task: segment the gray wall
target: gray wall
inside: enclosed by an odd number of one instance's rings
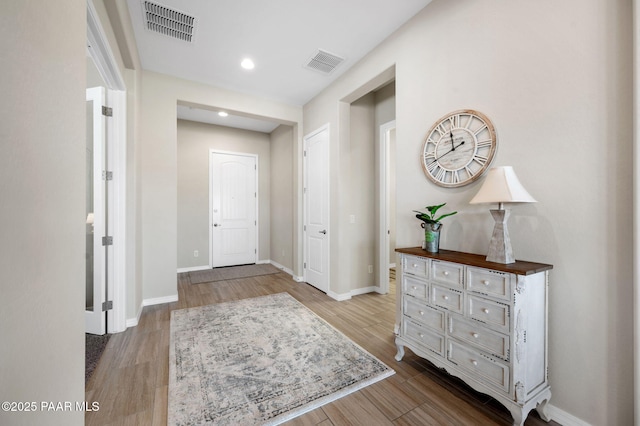
[[[230,152],[258,154],[258,190],[259,194],[258,219],[259,235],[258,260],[270,260],[270,246],[271,154],[269,134],[183,120],[178,120],[177,129],[177,173],[178,209],[177,214],[178,268],[189,268],[207,266],[209,261],[209,153],[211,149]],[[194,250],[199,250],[199,257],[194,257]]]
[[[430,183],[424,175],[418,159],[427,129],[442,115],[461,108],[474,108],[490,116],[497,129],[499,145],[494,165],[511,165],[538,203],[513,207],[509,228],[516,258],[554,264],[550,277],[549,311],[549,374],[553,395],[551,406],[592,424],[633,424],[633,372],[632,199],[632,8],[629,0],[581,0],[524,2],[474,2],[435,0],[410,21],[304,107],[305,134],[328,122],[333,130],[350,126],[336,106],[393,66],[395,70],[397,135],[397,241],[400,246],[419,246],[421,239],[420,225],[410,211],[442,201],[460,214],[447,219],[442,242],[444,248],[486,254],[493,225],[487,206],[468,204],[483,180],[462,188],[444,189]],[[332,218],[339,220],[350,215],[343,202],[349,195],[339,160],[348,155],[348,134],[331,131],[330,149],[332,182]],[[340,244],[332,248],[332,283],[341,294],[360,283],[343,281],[358,245],[338,239]]]
[[[3,59],[3,76],[0,80],[1,105],[0,146],[0,220],[2,224],[0,245],[0,401],[84,401],[84,343],[85,139],[86,11],[85,0],[3,2],[0,18],[0,49]],[[39,410],[31,413],[0,412],[0,425],[83,425],[84,412],[48,412]]]

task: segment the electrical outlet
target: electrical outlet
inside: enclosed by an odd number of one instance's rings
[[[198,250],[194,250],[194,257],[197,257],[195,258],[199,257],[199,252]]]

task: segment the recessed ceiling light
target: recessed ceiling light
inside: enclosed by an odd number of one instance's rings
[[[242,68],[249,70],[254,69],[255,67],[254,61],[249,58],[246,58],[242,60],[241,64]]]
[[[218,115],[221,117],[227,117],[228,115],[228,113],[223,111],[219,111],[221,112],[218,112]]]

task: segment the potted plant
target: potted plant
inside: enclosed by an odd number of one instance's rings
[[[425,249],[430,252],[437,253],[439,250],[439,246],[440,232],[443,224],[440,222],[443,218],[457,214],[457,211],[440,215],[436,218],[436,214],[439,209],[446,205],[446,203],[442,204],[424,207],[428,211],[425,212],[414,210],[417,218],[423,221],[421,226],[425,231]]]

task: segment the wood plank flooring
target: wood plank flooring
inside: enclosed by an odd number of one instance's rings
[[[178,274],[179,302],[145,307],[138,325],[111,337],[103,355],[86,387],[86,401],[99,403],[100,410],[86,413],[85,425],[165,425],[167,420],[167,403],[170,311],[174,310],[282,292],[287,292],[396,371],[395,375],[290,421],[287,425],[313,425],[330,426],[353,425],[510,425],[512,421],[509,412],[492,398],[474,391],[459,380],[450,376],[407,350],[401,363],[394,360],[396,352],[393,333],[395,318],[395,282],[389,295],[369,294],[357,296],[347,301],[337,302],[308,284],[295,282],[286,272],[270,275],[205,284],[191,284],[187,274]],[[545,423],[534,410],[527,419],[526,425],[558,425],[553,422]]]

